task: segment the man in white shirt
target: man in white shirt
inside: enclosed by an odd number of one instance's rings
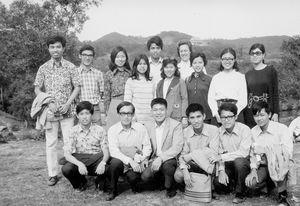
[[[148,166],[142,174],[142,180],[146,182],[154,179],[158,183],[160,183],[160,177],[164,177],[164,186],[166,189],[166,193],[167,197],[174,197],[176,194],[176,190],[174,186],[174,175],[177,165],[176,159],[178,155],[181,151],[183,146],[183,134],[182,127],[181,123],[177,121],[170,118],[166,118],[167,108],[167,101],[162,98],[157,98],[152,100],[151,105],[154,121],[146,125],[150,138],[153,151],[151,155],[149,167]]]
[[[154,36],[150,38],[147,43],[147,48],[149,52],[150,56],[149,58],[150,70],[150,75],[153,79],[154,82],[156,82],[156,85],[161,79],[161,75],[162,61],[163,61],[162,57],[163,43],[162,39],[158,36]]]
[[[152,150],[150,140],[146,128],[142,124],[137,122],[133,122],[133,117],[135,112],[135,108],[132,103],[124,101],[120,103],[117,107],[117,112],[120,117],[121,121],[109,128],[108,133],[108,143],[110,154],[112,158],[109,164],[108,172],[110,176],[110,191],[108,197],[105,199],[108,201],[113,200],[117,195],[117,182],[120,175],[124,172],[130,185],[133,192],[138,192],[137,182],[139,182],[141,174],[148,165],[148,159],[150,155]]]
[[[292,137],[287,127],[283,124],[276,122],[270,120],[271,115],[270,109],[267,103],[263,101],[259,101],[253,105],[252,111],[254,116],[254,119],[257,124],[251,131],[253,135],[254,142],[252,145],[250,155],[250,162],[251,172],[247,177],[245,181],[247,186],[253,189],[260,189],[267,185],[268,187],[267,182],[272,183],[272,178],[270,174],[281,173],[280,171],[288,171],[289,167],[289,161],[292,161],[293,147]],[[278,161],[278,167],[274,173],[272,169],[270,170],[269,166],[272,159],[267,159],[270,154],[268,151],[273,147],[279,145],[282,149],[279,153],[284,156],[286,160],[286,163],[281,164]],[[279,196],[278,200],[280,204],[285,205],[290,205],[287,201],[287,175],[282,181],[275,181]]]

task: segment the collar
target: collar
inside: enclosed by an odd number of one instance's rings
[[[113,75],[117,74],[118,72],[126,72],[130,74],[131,76],[131,71],[128,69],[124,67],[123,66],[124,70],[122,71],[119,70],[121,69],[117,68],[116,68],[112,71]]]
[[[181,61],[178,63],[178,67],[184,66],[189,65],[187,66],[191,67],[190,60],[186,61],[188,62]]]
[[[162,64],[163,60],[163,59],[161,56],[158,61],[159,62],[154,62],[152,59],[152,57],[149,57],[149,64]]]
[[[160,126],[156,124],[158,123],[154,122],[156,130],[158,128],[164,128],[166,123],[166,118],[164,121]]]
[[[64,68],[66,61],[63,57],[62,57],[59,63],[61,67],[62,65]],[[49,61],[49,63],[52,67],[53,65],[54,67],[55,61],[52,57]]]
[[[199,134],[196,134],[192,126],[193,125],[189,125],[185,130],[186,130],[185,133],[186,137],[185,135],[185,138],[190,138],[194,136],[199,136]],[[202,131],[200,135],[209,136],[209,135],[206,124],[204,122],[203,126]]]
[[[83,132],[84,130],[81,125],[82,124],[78,123],[76,129],[78,132]],[[91,129],[94,127],[94,123],[91,123],[91,124],[88,130],[87,129],[88,132],[92,130]]]
[[[95,70],[95,68],[91,67],[87,69],[88,68],[85,68],[81,65],[78,69],[79,73],[82,73],[83,71],[86,72],[92,71],[93,73]]]
[[[240,126],[239,125],[240,123],[239,122],[235,122],[234,128],[233,129],[231,133],[227,132],[227,131],[222,125],[220,128],[221,134],[224,135],[225,133],[228,134],[233,134],[233,133],[237,135],[239,135],[240,131]]]
[[[273,134],[273,135],[277,133],[278,129],[276,128],[278,128],[276,124],[276,122],[270,120],[269,123],[268,127],[266,131],[268,133]],[[263,132],[259,126],[257,124],[252,130],[254,136],[256,137],[263,133]]]
[[[118,122],[116,128],[113,128],[116,130],[117,134],[119,134],[123,131],[125,131],[125,130],[122,125],[121,122]],[[137,130],[138,128],[137,123],[136,122],[132,122],[131,127],[130,126],[129,130]]]

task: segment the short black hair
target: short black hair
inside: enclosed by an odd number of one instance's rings
[[[93,56],[95,56],[95,50],[93,46],[89,45],[83,45],[80,49],[79,54],[82,54],[83,51],[88,51],[86,50],[91,51],[93,52]]]
[[[131,106],[132,108],[133,115],[135,113],[135,109],[134,105],[130,102],[126,101],[121,102],[119,105],[118,103],[117,110],[118,115],[119,114],[122,107],[127,106]]]
[[[234,64],[232,69],[237,70],[235,71],[239,71],[239,68],[236,60],[237,56],[235,50],[233,48],[229,47],[230,48],[226,48],[221,52],[220,57],[222,60],[222,56],[225,54],[230,53],[232,56],[233,54],[234,60]],[[222,64],[221,62],[220,67],[220,71],[223,71],[224,69],[223,65]]]
[[[76,107],[76,114],[79,114],[81,111],[86,109],[87,110],[93,115],[94,111],[94,107],[93,104],[92,104],[88,101],[82,101],[81,103],[80,101]]]
[[[153,43],[160,47],[162,51],[163,49],[163,43],[162,39],[158,36],[154,36],[150,38],[147,42],[147,49],[150,50],[150,47],[152,43]]]
[[[192,53],[190,56],[190,61],[191,67],[194,60],[195,59],[199,57],[201,57],[204,63],[204,66],[208,65],[207,64],[207,59],[205,54],[201,52],[194,52],[196,53]]]
[[[167,101],[163,98],[156,98],[152,100],[151,103],[151,109],[154,105],[159,104],[164,105],[167,109]]]
[[[53,35],[55,36],[51,36],[48,38],[46,43],[48,48],[49,48],[50,43],[51,44],[56,44],[54,43],[59,42],[63,45],[61,46],[65,48],[66,44],[66,40],[63,36],[59,35]]]
[[[236,105],[236,104],[228,102],[223,102],[225,103],[222,103],[218,110],[218,113],[220,116],[222,111],[227,111],[231,112],[235,115],[237,115],[237,111],[238,109]]]
[[[163,79],[167,78],[166,73],[165,75],[164,68],[169,64],[173,64],[175,68],[174,76],[176,77],[180,77],[180,73],[177,63],[178,63],[176,59],[173,57],[167,57],[163,59],[162,63],[161,74],[161,78]]]
[[[201,112],[202,115],[206,114],[204,112],[203,106],[201,104],[195,103],[193,103],[189,105],[186,110],[186,116],[189,117],[190,113],[197,112],[197,111]]]
[[[267,102],[263,101],[260,100],[260,101],[254,103],[252,107],[252,114],[255,115],[259,113],[259,111],[260,113],[262,109],[265,109],[266,113],[270,114],[271,111],[269,106]]]

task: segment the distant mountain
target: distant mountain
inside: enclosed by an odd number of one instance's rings
[[[235,48],[241,57],[248,55],[248,51],[251,45],[255,43],[261,43],[265,45],[267,53],[268,58],[280,58],[280,48],[284,40],[288,40],[290,36],[268,36],[260,37],[242,38],[230,40],[224,39],[200,39],[197,37],[192,37],[191,35],[174,31],[165,31],[158,34],[163,40],[164,44],[164,50],[165,54],[169,55],[176,56],[176,45],[179,40],[184,39],[192,40],[195,45],[195,50],[201,50],[207,54],[208,58],[218,58],[220,51],[226,47],[231,47]],[[110,55],[112,49],[117,46],[122,46],[126,49],[128,53],[131,58],[140,53],[147,53],[146,44],[147,40],[152,36],[147,37],[135,36],[128,36],[115,32],[114,32],[104,36],[93,42],[93,44],[96,48],[97,54],[98,57]]]

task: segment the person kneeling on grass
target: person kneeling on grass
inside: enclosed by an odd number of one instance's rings
[[[278,199],[279,205],[289,205],[287,198],[287,179],[292,160],[293,148],[292,136],[287,127],[283,124],[276,122],[270,120],[271,114],[269,105],[263,101],[259,101],[253,105],[252,110],[254,117],[254,119],[257,125],[251,130],[253,135],[254,142],[252,145],[250,153],[250,157],[251,165],[250,163],[251,171],[245,181],[246,185],[250,188],[256,190],[264,188],[271,189],[270,185],[274,187],[274,182],[278,193]]]
[[[65,177],[70,181],[74,189],[79,192],[85,190],[87,181],[84,175],[96,175],[98,179],[104,179],[105,167],[107,162],[109,158],[109,153],[107,140],[107,136],[104,128],[92,122],[92,116],[94,111],[94,107],[91,103],[87,101],[83,101],[78,104],[76,108],[76,112],[79,123],[71,129],[69,141],[67,143],[64,147],[64,156],[68,162],[62,167],[62,172]]]
[[[175,181],[180,184],[184,182],[187,187],[192,187],[192,181],[190,173],[191,172],[199,173],[209,175],[207,174],[212,174],[214,168],[214,164],[210,164],[208,157],[213,155],[217,155],[218,151],[218,127],[204,123],[206,117],[202,105],[193,103],[189,105],[186,111],[186,114],[191,125],[184,129],[183,133],[184,137],[184,145],[179,157],[179,166],[176,170],[174,177]]]

